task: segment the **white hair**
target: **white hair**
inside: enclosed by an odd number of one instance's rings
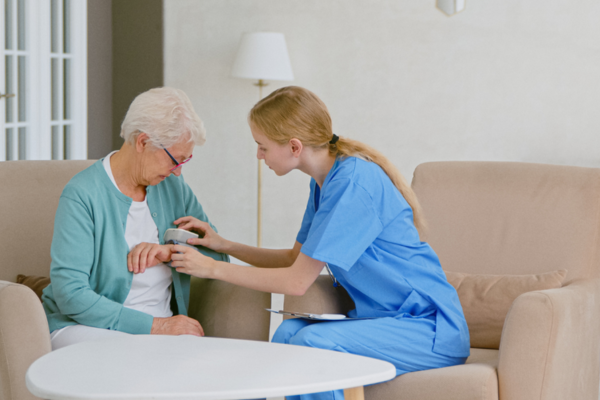
[[[138,95],[132,102],[122,123],[120,136],[129,144],[134,144],[138,135],[143,132],[148,135],[150,144],[158,148],[169,147],[187,138],[188,142],[193,142],[197,146],[203,145],[206,140],[206,133],[203,122],[196,113],[189,98],[182,90],[169,87],[159,87],[147,91]]]

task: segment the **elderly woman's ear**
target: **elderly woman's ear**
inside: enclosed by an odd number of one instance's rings
[[[144,149],[148,143],[149,138],[148,134],[144,132],[140,132],[136,138],[136,148],[137,152],[143,152]]]

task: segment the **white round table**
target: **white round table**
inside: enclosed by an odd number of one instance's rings
[[[255,341],[186,336],[133,335],[126,337],[80,343],[51,352],[35,361],[27,371],[26,384],[31,393],[44,399],[83,399],[106,400],[125,399],[247,399],[293,395],[352,388],[346,391],[347,400],[363,398],[362,386],[392,379],[396,374],[395,366],[388,362],[344,353],[297,346]]]

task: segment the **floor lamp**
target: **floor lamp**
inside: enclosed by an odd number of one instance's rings
[[[269,32],[243,33],[232,70],[232,77],[250,79],[258,81],[253,84],[259,88],[259,100],[262,100],[262,88],[268,85],[267,80],[292,81],[294,78],[283,33]],[[262,208],[262,160],[258,160],[257,227],[257,246],[261,248],[262,230],[261,232]]]

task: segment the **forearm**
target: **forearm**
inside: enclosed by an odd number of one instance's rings
[[[153,317],[143,312],[127,308],[120,304],[100,295],[95,296],[91,293],[73,297],[70,301],[59,300],[56,304],[59,312],[80,324],[99,328],[115,330],[135,334],[146,334],[150,333]],[[74,311],[82,306],[77,304],[79,299],[85,304],[90,304],[94,296],[97,300],[83,312],[78,313]]]
[[[262,268],[283,268],[291,266],[294,262],[297,256],[294,249],[268,249],[255,247],[233,242],[228,242],[227,247],[224,252],[248,264]]]
[[[218,264],[215,269],[212,278],[228,282],[240,286],[259,291],[292,295],[296,295],[303,290],[303,286],[295,278],[294,280],[290,271],[290,267],[280,268],[258,268],[243,266],[222,262],[215,262]]]
[[[243,266],[222,262],[214,261],[213,267],[209,269],[211,272],[208,278],[222,280],[233,284],[260,291],[298,296],[303,295],[313,282],[315,281],[323,267],[324,263],[301,254],[293,264],[292,266],[283,268],[258,268]]]

